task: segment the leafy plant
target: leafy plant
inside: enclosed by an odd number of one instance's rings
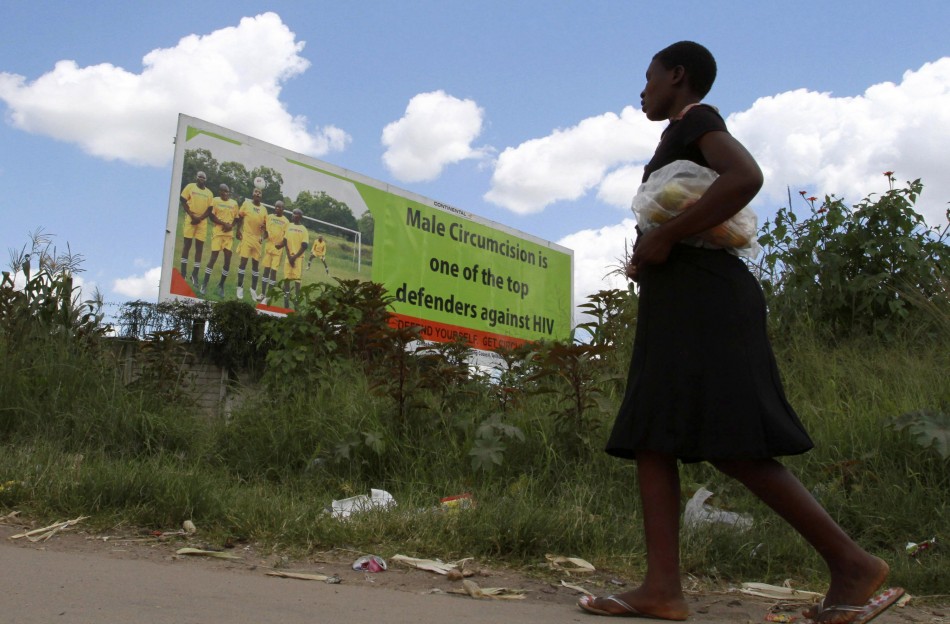
[[[139,340],[148,340],[150,335],[169,330],[176,331],[182,339],[194,343],[204,342],[208,327],[208,319],[212,317],[215,304],[208,301],[188,301],[174,300],[155,303],[138,300],[124,303],[121,307],[116,326],[116,333],[118,337]]]
[[[443,416],[450,414],[464,399],[472,395],[472,391],[467,387],[472,377],[468,362],[472,349],[464,338],[459,338],[453,341],[422,346],[416,352],[420,377],[420,385],[432,391],[435,399],[431,407],[434,412]]]
[[[950,270],[950,210],[947,215],[948,223],[942,227],[929,227],[913,208],[923,187],[920,180],[909,182],[905,188],[893,188],[892,172],[886,172],[891,189],[874,201],[871,195],[849,209],[840,198],[829,195],[816,207],[817,198],[801,193],[810,210],[808,217],[800,218],[790,207],[779,209],[773,223],[765,222],[759,241],[765,251],[759,267],[773,319],[783,326],[806,318],[827,337],[870,335],[891,338],[896,337],[899,328],[927,315],[915,315],[914,298],[906,296],[909,290],[926,300],[949,300],[950,296],[944,278]]]
[[[944,410],[919,410],[903,414],[895,420],[894,427],[899,431],[906,431],[917,444],[924,448],[932,448],[942,459],[950,459],[950,411]]]
[[[140,366],[137,377],[129,384],[130,389],[140,391],[151,400],[161,403],[182,403],[189,404],[193,402],[190,393],[192,378],[189,372],[195,358],[182,342],[176,330],[166,330],[154,333],[148,340],[139,343]]]
[[[74,275],[81,272],[82,255],[71,252],[67,244],[66,254],[58,253],[51,236],[38,229],[31,236],[31,243],[20,250],[11,252],[11,270],[2,272],[0,283],[0,331],[12,340],[30,339],[37,330],[46,335],[80,340],[90,343],[105,334],[108,328],[102,325],[102,299],[98,292],[92,299],[80,301],[80,289],[74,285]],[[17,275],[22,276],[22,287],[17,286]]]
[[[468,453],[471,459],[471,465],[474,470],[486,471],[503,464],[506,447],[503,440],[508,439],[524,441],[525,437],[523,431],[517,426],[503,422],[500,415],[494,414],[480,424],[476,430],[472,447]]]
[[[375,340],[368,345],[376,352],[371,366],[368,367],[368,374],[373,381],[372,387],[375,391],[390,397],[395,404],[397,417],[395,422],[397,435],[405,433],[409,423],[409,414],[413,409],[427,407],[419,394],[423,384],[419,371],[419,361],[410,345],[418,343],[420,336],[418,327],[412,326],[393,328],[385,326],[375,333]]]
[[[593,320],[577,325],[575,332],[579,333],[583,331],[588,335],[590,344],[597,345],[619,346],[629,338],[631,326],[635,325],[635,307],[631,305],[633,297],[629,291],[617,289],[599,291],[587,297],[587,302],[576,306],[579,310],[590,316]]]
[[[503,364],[495,365],[495,374],[490,378],[489,389],[489,395],[497,404],[502,413],[506,412],[513,406],[520,404],[524,398],[529,383],[527,381],[531,374],[532,368],[529,364],[529,357],[536,346],[531,343],[525,343],[516,347],[506,347],[498,349],[496,353],[502,360]]]
[[[211,309],[206,340],[206,344],[213,360],[231,373],[241,370],[254,372],[262,369],[266,356],[265,344],[262,338],[267,324],[277,322],[273,318],[259,314],[254,307],[243,301],[229,300],[214,304]]]
[[[355,280],[337,280],[337,284],[319,283],[310,284],[302,289],[296,313],[287,316],[275,323],[266,323],[260,341],[267,346],[265,381],[273,385],[294,378],[302,382],[294,385],[303,389],[311,382],[319,383],[321,369],[331,365],[334,357],[352,357],[358,360],[370,361],[379,356],[377,348],[380,339],[384,337],[389,315],[388,307],[391,299],[380,284]]]
[[[603,416],[612,407],[603,401],[605,384],[616,377],[616,373],[603,370],[602,357],[610,350],[610,346],[556,341],[551,343],[541,343],[531,358],[537,370],[528,379],[539,384],[530,392],[535,395],[550,394],[555,397],[556,407],[547,414],[553,418],[558,438],[569,454],[580,455],[588,453],[592,447],[593,436],[603,421]]]
[[[577,305],[578,308],[592,319],[578,325],[574,335],[587,334],[590,345],[610,347],[598,356],[605,360],[604,367],[622,371],[628,364],[635,332],[638,297],[630,290],[611,289],[600,291],[588,296],[587,303]],[[618,375],[611,379],[622,383],[624,378]],[[623,392],[623,387],[615,384],[616,392]]]

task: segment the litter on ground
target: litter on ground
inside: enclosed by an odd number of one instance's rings
[[[337,584],[341,582],[340,576],[332,575],[332,576],[317,574],[297,573],[272,570],[267,572],[266,575],[270,576],[300,580],[304,580],[324,582],[330,584]]]
[[[713,496],[712,492],[701,486],[686,505],[684,512],[684,526],[688,529],[694,529],[710,525],[720,524],[733,527],[741,531],[749,529],[752,525],[752,518],[748,515],[718,509],[705,503],[709,498]]]
[[[789,586],[787,581],[785,586],[778,586],[761,583],[756,583],[751,582],[742,584],[739,591],[744,594],[778,600],[792,601],[815,602],[822,598],[823,594],[807,591],[794,589]]]
[[[596,571],[595,567],[590,563],[583,559],[574,557],[567,557],[549,554],[544,555],[551,569],[564,572],[568,574],[589,574]]]
[[[474,507],[474,499],[470,493],[463,493],[463,494],[446,497],[440,499],[440,510],[448,512],[453,512],[465,509],[469,509]]]
[[[70,529],[83,520],[87,519],[90,516],[82,516],[72,520],[61,521],[54,524],[27,532],[11,536],[9,539],[17,539],[25,537],[32,542],[46,541],[58,532]]]
[[[390,562],[399,563],[411,567],[436,573],[446,575],[450,570],[459,569],[467,562],[473,560],[473,558],[466,558],[455,562],[445,563],[439,560],[424,559],[414,558],[397,554],[390,558]]]
[[[358,571],[365,571],[375,573],[385,571],[387,570],[387,565],[384,559],[375,555],[359,557],[352,565],[352,569]]]
[[[227,552],[206,550],[194,548],[187,547],[176,550],[176,554],[180,555],[197,556],[202,556],[225,559],[236,560],[240,560],[243,558],[241,557]]]
[[[485,598],[506,600],[510,600],[514,599],[519,600],[525,598],[526,590],[505,588],[481,588],[473,581],[467,579],[462,581],[463,588],[448,590],[446,593],[467,595],[473,598]]]
[[[365,495],[360,495],[339,500],[332,501],[331,506],[331,513],[333,517],[340,519],[344,519],[355,513],[366,511],[372,509],[385,508],[396,505],[395,499],[387,492],[383,490],[371,489],[369,496]]]
[[[583,594],[593,596],[594,594],[585,588],[581,586],[569,583],[563,580],[561,582],[561,586]]]
[[[918,543],[912,542],[908,542],[905,548],[908,555],[912,557],[916,557],[925,551],[934,549],[937,545],[937,541],[936,536],[932,538]]]

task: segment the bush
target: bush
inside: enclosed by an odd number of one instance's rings
[[[902,188],[893,188],[874,201],[871,195],[849,209],[840,198],[828,195],[816,209],[817,198],[802,196],[809,206],[810,214],[802,220],[790,207],[779,209],[773,223],[765,222],[759,241],[765,253],[758,267],[767,297],[773,322],[785,329],[802,324],[828,339],[864,336],[891,339],[907,335],[907,328],[937,330],[931,308],[950,309],[950,291],[947,280],[950,275],[949,212],[944,227],[929,227],[913,207],[923,187],[919,179]]]

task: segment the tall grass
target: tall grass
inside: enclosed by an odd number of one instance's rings
[[[17,343],[1,338],[0,351],[0,484],[13,479],[17,486],[0,491],[0,509],[16,508],[48,519],[91,513],[96,527],[126,525],[168,529],[192,518],[211,539],[246,538],[298,553],[347,545],[382,555],[403,554],[451,559],[469,555],[514,565],[535,565],[549,552],[583,557],[619,575],[640,576],[645,561],[634,463],[611,459],[601,452],[619,397],[608,399],[604,411],[591,413],[592,445],[568,452],[548,414],[557,406],[552,396],[526,394],[505,408],[492,398],[489,384],[473,381],[460,384],[447,396],[444,390],[418,390],[405,423],[396,422],[394,400],[378,392],[359,364],[345,359],[326,367],[315,386],[294,392],[294,378],[275,390],[250,389],[246,402],[226,419],[205,417],[186,403],[160,401],[160,387],[122,384],[119,366],[107,350],[76,349],[52,339]],[[788,395],[815,440],[816,450],[786,461],[849,533],[892,564],[894,581],[919,594],[942,593],[950,583],[950,561],[940,549],[911,560],[904,551],[905,542],[950,537],[950,465],[933,450],[921,448],[891,425],[901,413],[950,405],[950,357],[944,341],[906,347],[857,342],[829,347],[812,340],[807,332],[789,332],[776,348]],[[683,467],[683,500],[702,485],[716,493],[715,505],[752,515],[755,523],[747,532],[713,528],[684,534],[683,572],[721,582],[796,580],[820,591],[825,578],[822,563],[799,537],[741,487],[701,463]],[[470,460],[479,425],[494,416],[525,435],[505,439],[501,464],[478,470]],[[325,512],[332,500],[365,493],[372,487],[386,489],[398,500],[395,509],[360,514],[342,523]],[[451,515],[439,510],[439,497],[471,492],[476,506]]]

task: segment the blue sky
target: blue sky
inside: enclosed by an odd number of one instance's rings
[[[719,62],[719,77],[707,101],[719,107],[733,132],[755,155],[767,176],[766,187],[752,205],[762,221],[786,201],[786,189],[837,194],[852,202],[887,189],[884,170],[895,170],[898,181],[922,177],[926,188],[919,207],[931,223],[942,223],[950,194],[947,147],[950,143],[950,55],[946,41],[950,4],[943,2],[677,2],[407,1],[393,2],[65,2],[10,0],[0,23],[0,182],[3,186],[1,244],[18,250],[38,226],[84,257],[83,288],[99,287],[108,303],[157,297],[177,113],[185,113],[315,157],[566,246],[575,250],[575,304],[591,292],[620,284],[607,275],[634,229],[629,203],[664,124],[647,122],[638,108],[644,70],[655,52],[673,41],[692,38],[710,48]]]

